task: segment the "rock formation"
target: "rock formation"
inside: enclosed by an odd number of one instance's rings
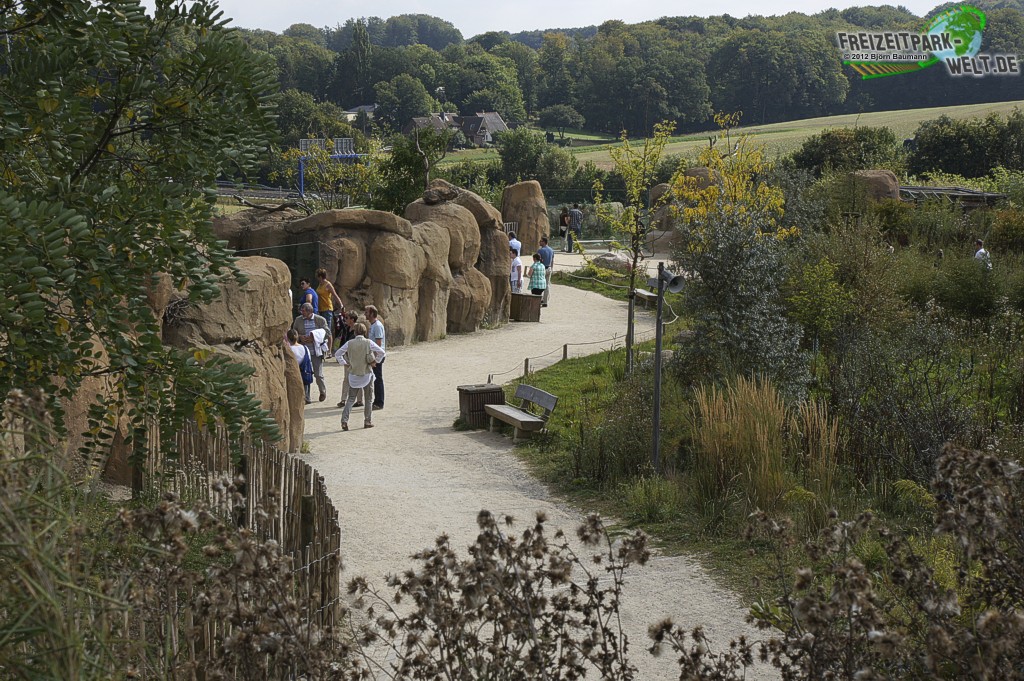
[[[248,211],[215,221],[215,233],[235,248],[261,249],[287,259],[289,247],[316,245],[320,264],[347,306],[360,310],[369,303],[378,307],[392,346],[442,338],[446,333],[477,331],[485,320],[491,324],[507,321],[510,296],[508,277],[509,260],[501,213],[477,195],[435,179],[421,198],[408,205],[403,216],[380,211],[349,209],[328,211],[307,217],[292,215],[290,219]],[[311,270],[292,274],[312,277],[312,265],[301,265]]]
[[[629,257],[623,253],[611,252],[598,255],[591,262],[596,266],[624,274],[628,274],[631,268],[631,261]]]
[[[301,446],[304,426],[304,393],[298,367],[290,350],[285,345],[285,334],[292,321],[289,295],[290,273],[285,263],[275,259],[262,257],[244,257],[237,260],[237,266],[249,281],[243,285],[228,283],[222,284],[220,297],[203,305],[189,304],[185,292],[172,292],[169,305],[176,311],[166,317],[163,330],[164,344],[182,348],[207,348],[236,362],[254,368],[254,373],[250,380],[250,390],[270,413],[279,426],[282,436],[278,446],[286,451],[297,452]]]
[[[891,170],[860,170],[852,174],[857,186],[869,200],[878,201],[889,199],[900,200],[899,180]]]
[[[507,186],[503,193],[501,213],[505,221],[518,223],[516,230],[517,237],[522,243],[521,255],[525,256],[534,253],[539,246],[539,241],[542,236],[549,236],[550,228],[545,198],[540,184],[535,179]]]

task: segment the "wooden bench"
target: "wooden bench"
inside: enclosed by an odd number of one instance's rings
[[[507,404],[498,405],[490,404],[484,406],[485,413],[490,416],[489,431],[495,431],[498,420],[514,426],[513,442],[530,437],[531,433],[543,430],[550,415],[557,403],[558,397],[534,387],[522,384],[516,387],[515,399],[521,400],[520,408]],[[544,412],[538,415],[530,410],[534,407],[538,408]]]
[[[636,299],[642,301],[646,309],[652,303],[656,305],[658,297],[657,293],[641,289],[636,289],[635,292]]]

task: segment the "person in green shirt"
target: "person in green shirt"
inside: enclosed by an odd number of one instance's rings
[[[538,253],[533,253],[533,264],[528,268],[529,284],[532,294],[537,295],[542,295],[547,287],[545,272],[545,267]]]

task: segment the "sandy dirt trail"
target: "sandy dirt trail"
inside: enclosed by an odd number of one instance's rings
[[[324,368],[329,392],[327,401],[306,407],[306,437],[312,450],[303,457],[323,474],[330,494],[341,515],[344,581],[361,574],[382,588],[385,575],[409,568],[413,552],[431,546],[438,534],[447,533],[461,554],[477,534],[475,518],[480,509],[516,517],[520,528],[531,522],[538,510],[547,513],[550,532],[559,527],[572,534],[587,510],[574,508],[552,496],[514,455],[510,438],[484,431],[456,432],[451,425],[459,413],[457,385],[485,382],[489,373],[499,373],[522,365],[523,359],[556,350],[564,344],[600,341],[622,333],[626,316],[625,304],[570,287],[555,286],[540,323],[513,323],[501,328],[393,349],[385,362],[386,409],[374,413],[375,429],[363,429],[361,409],[350,418],[352,430],[342,433],[338,407],[343,369],[331,360]],[[757,636],[744,622],[745,610],[734,594],[718,586],[694,558],[655,556],[647,566],[630,571],[625,593],[624,624],[630,638],[631,658],[640,670],[639,679],[678,679],[679,671],[671,657],[653,658],[648,652],[647,626],[668,616],[689,627],[701,624],[724,649],[729,639],[742,633]],[[654,328],[650,314],[638,313],[638,332]],[[495,380],[504,382],[518,375],[514,373]]]

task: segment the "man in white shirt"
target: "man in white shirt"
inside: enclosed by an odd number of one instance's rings
[[[508,235],[510,248],[514,249],[517,255],[521,255],[522,244],[517,238],[515,232],[509,232]]]
[[[989,252],[984,247],[983,240],[977,239],[975,242],[976,249],[975,258],[986,270],[991,270],[992,268],[991,258]]]
[[[357,323],[354,328],[356,336],[341,347],[336,354],[337,359],[349,369],[348,374],[349,391],[341,420],[342,430],[347,432],[349,416],[358,396],[361,395],[364,409],[364,428],[372,428],[372,405],[374,397],[374,368],[385,359],[385,352],[380,346],[366,338],[367,328],[364,323]]]
[[[377,308],[372,305],[367,305],[364,310],[367,319],[370,324],[368,338],[383,350],[386,350],[386,342],[384,326],[380,320]],[[384,408],[384,384],[382,371],[383,357],[372,367],[375,378],[372,410],[380,410]]]

